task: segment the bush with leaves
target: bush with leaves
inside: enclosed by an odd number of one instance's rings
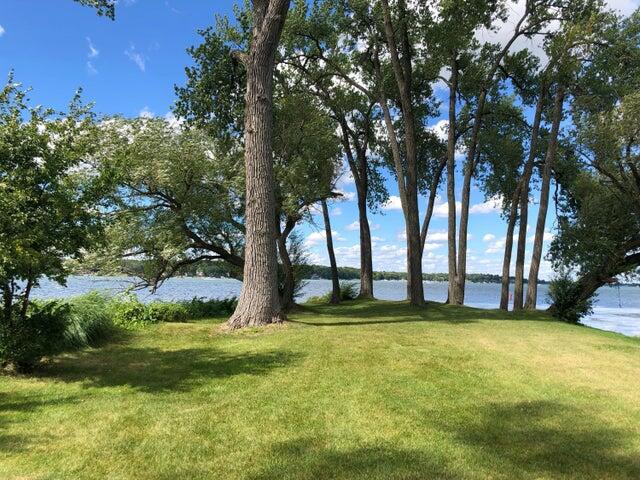
[[[29,372],[40,362],[43,357],[53,355],[63,351],[66,343],[65,334],[69,319],[69,305],[59,302],[31,303],[25,315],[14,315],[9,322],[3,322],[0,326],[0,363],[3,367],[12,366],[19,372]]]
[[[590,297],[586,299],[581,298],[581,290],[578,283],[571,279],[567,274],[563,273],[552,281],[549,286],[548,295],[552,305],[550,312],[556,317],[563,321],[576,324],[584,317],[592,313],[593,309],[594,297]]]
[[[357,284],[352,282],[340,282],[340,295],[341,301],[345,301],[354,300],[358,297],[358,291]],[[310,297],[307,302],[310,303],[322,304],[331,302],[332,292],[328,292],[320,296]]]

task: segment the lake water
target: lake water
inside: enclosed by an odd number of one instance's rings
[[[583,323],[596,328],[613,331],[632,336],[640,336],[640,286],[621,286],[619,287],[604,287],[599,290],[594,312],[589,318],[584,319]],[[146,291],[138,291],[137,294],[141,301],[163,300],[167,301],[180,300],[189,300],[194,297],[213,298],[226,298],[240,295],[241,282],[230,279],[198,278],[175,278],[169,280],[153,295]],[[73,276],[68,279],[66,288],[46,279],[39,288],[34,291],[34,298],[66,298],[97,290],[118,293],[132,286],[134,279],[125,277]],[[466,304],[474,307],[490,309],[499,307],[500,285],[488,283],[467,283],[466,296]],[[406,298],[406,281],[378,281],[373,283],[376,297],[383,300],[401,300]],[[331,282],[327,280],[308,280],[299,301],[303,301],[312,296],[322,295],[331,289]],[[447,295],[447,284],[443,282],[425,282],[425,295],[428,300],[444,302]],[[543,309],[548,305],[547,294],[547,285],[540,285],[538,307]]]

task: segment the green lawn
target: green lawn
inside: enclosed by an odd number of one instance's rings
[[[5,479],[228,479],[399,479],[640,478],[640,340],[551,321],[541,313],[520,316],[433,304],[422,310],[397,302],[365,302],[336,307],[312,306],[292,315],[289,325],[236,333],[221,332],[218,321],[155,325],[104,347],[62,356],[43,368],[36,377],[0,377],[0,478]]]

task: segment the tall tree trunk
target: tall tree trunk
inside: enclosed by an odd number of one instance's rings
[[[406,155],[406,175],[402,174],[403,168],[398,172],[406,179],[405,192],[405,200],[403,204],[407,238],[407,291],[409,300],[411,304],[420,306],[424,305],[424,294],[422,270],[422,252],[420,234],[420,223],[418,207],[417,141],[416,125],[412,93],[412,70],[411,47],[408,34],[406,6],[405,0],[398,0],[397,9],[399,17],[398,33],[402,47],[402,56],[396,40],[396,33],[392,22],[389,4],[387,0],[382,0],[385,36],[388,44],[392,67],[399,93],[404,127],[404,139]],[[385,118],[386,126],[393,128],[392,122]],[[390,116],[388,111],[384,117]]]
[[[476,153],[486,97],[486,89],[483,89],[480,94],[474,120],[470,143],[468,147],[467,156],[465,164],[462,192],[458,247],[458,258],[456,290],[454,299],[456,304],[463,304],[465,295],[468,233],[470,201],[471,181],[475,173],[476,163]]]
[[[517,216],[520,186],[519,184],[512,197],[511,202],[505,242],[501,282],[501,286],[500,309],[507,311],[509,303],[510,270],[513,245],[513,238]]]
[[[465,295],[467,258],[468,228],[470,203],[471,181],[475,173],[476,165],[476,153],[483,116],[487,93],[503,60],[518,37],[524,33],[521,28],[532,11],[528,1],[525,10],[516,24],[511,37],[503,46],[492,62],[481,88],[476,109],[470,143],[467,150],[467,158],[465,164],[462,193],[458,248],[457,280],[453,292],[453,298],[450,291],[449,297],[454,304],[463,304]]]
[[[370,228],[367,216],[366,196],[359,196],[358,201],[360,240],[360,289],[359,298],[366,299],[370,299],[374,298],[373,283],[372,248]]]
[[[369,185],[368,180],[367,157],[367,141],[360,143],[358,140],[357,135],[353,134],[353,141],[356,153],[355,158],[351,147],[350,130],[345,116],[340,116],[339,121],[342,132],[342,141],[348,163],[356,185],[359,218],[360,248],[360,289],[359,298],[366,299],[374,298],[373,282],[372,249],[370,227],[367,215],[367,200]]]
[[[527,184],[522,190],[520,201],[520,213],[516,260],[515,271],[515,280],[514,291],[513,310],[516,311],[522,310],[523,306],[524,282],[524,262],[525,258],[526,242],[528,215],[528,211],[529,189]]]
[[[332,290],[331,303],[336,304],[340,302],[341,298],[340,286],[338,272],[333,243],[329,212],[326,201],[323,199],[321,203],[325,227],[327,248],[330,262],[332,283]]]
[[[283,271],[283,284],[282,293],[280,298],[282,311],[288,312],[295,304],[294,298],[295,290],[295,276],[292,263],[287,246],[287,240],[291,232],[295,226],[295,221],[292,219],[287,219],[284,231],[281,232],[279,222],[277,222],[276,228],[278,233],[277,238],[277,244]]]
[[[430,186],[430,192],[427,205],[427,209],[425,213],[425,217],[423,221],[421,232],[421,251],[424,256],[424,250],[431,220],[433,215],[438,186],[442,177],[443,171],[447,163],[446,157],[440,161],[436,170],[434,178]]]
[[[250,51],[241,55],[247,71],[247,80],[245,117],[246,213],[245,260],[242,289],[236,310],[227,323],[232,329],[250,326],[257,326],[283,321],[285,317],[281,310],[277,285],[277,266],[275,224],[275,204],[272,139],[273,131],[273,77],[276,50],[291,0],[253,0],[254,21]]]
[[[537,302],[537,285],[543,245],[544,233],[548,208],[551,178],[556,159],[558,146],[558,138],[560,126],[563,115],[564,91],[564,86],[559,82],[555,96],[552,126],[550,134],[550,139],[543,170],[539,209],[529,274],[526,303],[524,308],[531,309],[535,309]]]
[[[456,115],[457,94],[458,80],[458,68],[456,54],[452,55],[451,70],[451,74],[449,88],[449,123],[447,145],[447,190],[448,212],[448,294],[447,303],[458,304],[456,284],[458,275],[457,266],[456,225],[455,171],[456,127],[457,120]]]
[[[524,285],[524,267],[526,248],[526,242],[528,218],[528,207],[530,187],[530,182],[532,175],[538,148],[540,127],[542,115],[548,92],[547,80],[543,78],[538,99],[536,103],[536,109],[534,115],[534,122],[532,127],[531,138],[528,157],[526,162],[521,181],[520,202],[520,216],[515,273],[514,298],[514,310],[521,310],[523,307]]]

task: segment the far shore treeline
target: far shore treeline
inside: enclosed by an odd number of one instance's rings
[[[242,271],[225,262],[217,261],[204,261],[194,265],[189,265],[182,268],[178,275],[188,277],[221,278],[230,278],[241,279]],[[74,262],[69,264],[69,268],[72,273],[78,275],[121,275],[140,276],[143,272],[145,262],[140,260],[123,260],[121,267],[106,272],[98,268],[94,268],[90,265]],[[330,280],[332,276],[330,266],[318,265],[305,265],[301,272],[301,279],[323,279]],[[501,275],[470,273],[466,277],[470,283],[501,283]],[[373,271],[373,281],[388,280],[406,280],[407,272],[379,271]],[[352,267],[338,267],[338,276],[340,280],[360,280],[360,269]],[[423,273],[424,281],[446,282],[448,278],[448,273]],[[539,284],[547,284],[547,280],[539,280]],[[512,283],[515,278],[511,277]]]

